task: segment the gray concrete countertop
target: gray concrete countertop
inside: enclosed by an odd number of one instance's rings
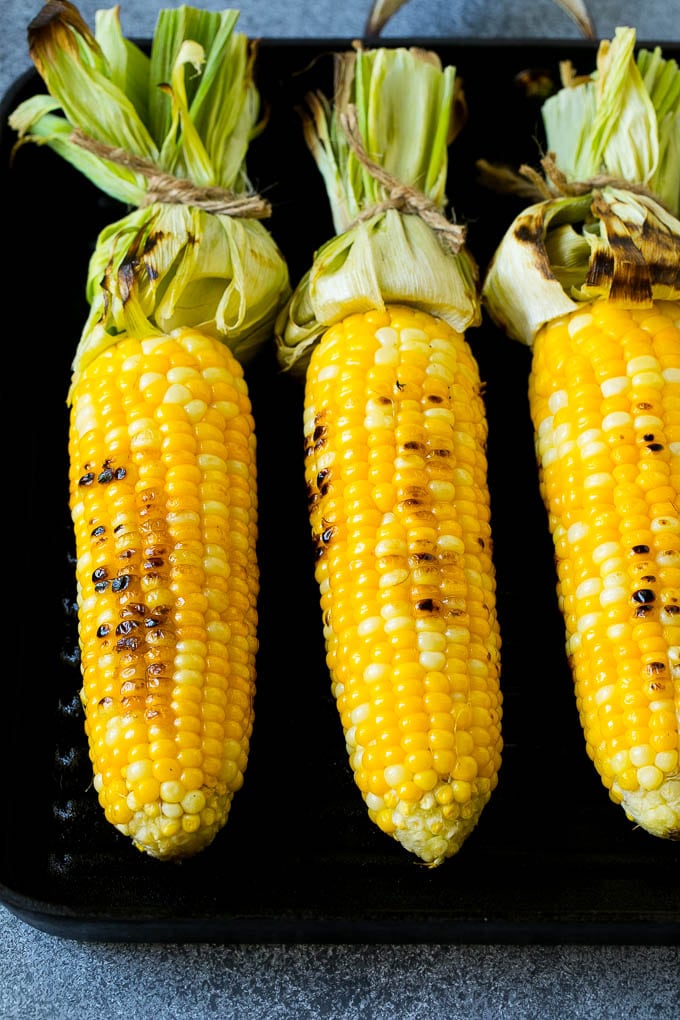
[[[32,928],[0,905],[0,1019],[7,1020],[108,1020],[133,1016],[147,1020],[202,1020],[206,1018],[356,1018],[360,1020],[429,1020],[433,1018],[514,1018],[544,1020],[677,1020],[680,1015],[680,949],[676,946],[546,946],[332,945],[86,944],[58,938]],[[579,38],[579,28],[553,0],[412,0],[383,31],[383,37],[514,38]],[[242,0],[239,31],[271,39],[287,37],[352,38],[362,35],[370,0],[297,0]],[[677,42],[680,37],[680,0],[589,0],[597,36],[610,36],[618,24],[636,26],[639,41]],[[27,0],[2,0],[1,93],[30,65],[26,48],[26,27],[41,5]],[[140,38],[151,36],[160,4],[157,0],[120,0],[125,34]],[[78,5],[90,24],[101,3],[85,0]],[[229,5],[209,0],[203,6],[216,10]]]

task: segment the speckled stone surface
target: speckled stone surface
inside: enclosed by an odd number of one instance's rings
[[[676,1020],[680,1017],[680,949],[676,946],[343,946],[257,946],[85,944],[63,940],[33,929],[0,906],[0,1020],[201,1020],[212,1016],[222,1020],[336,1018],[351,1020],[475,1020],[517,1018],[528,1020]],[[382,37],[578,38],[576,25],[554,0],[413,0],[390,21]],[[370,5],[366,0],[302,0],[243,0],[239,29],[250,35],[271,38],[287,37],[352,38],[362,35]],[[640,40],[677,41],[680,37],[680,0],[590,0],[597,36],[611,35],[617,25],[634,25]],[[23,0],[1,0],[3,45],[0,49],[0,89],[3,93],[30,64],[26,50],[26,26],[41,5]],[[138,38],[151,36],[160,4],[151,0],[120,0],[124,32]],[[84,0],[79,7],[90,23],[97,8],[107,4]],[[218,9],[227,4],[205,2],[205,7]]]

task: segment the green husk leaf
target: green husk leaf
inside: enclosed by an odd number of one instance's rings
[[[416,190],[442,220],[446,199],[448,145],[461,126],[464,105],[453,67],[442,68],[439,58],[429,51],[402,48],[362,50],[337,55],[334,101],[317,94],[309,96],[304,122],[305,138],[325,183],[336,232],[316,253],[313,262],[278,319],[276,329],[278,356],[282,368],[304,373],[311,350],[327,327],[350,313],[383,307],[387,301],[413,304],[441,317],[461,332],[480,321],[476,265],[464,246],[452,252],[429,223],[414,211],[391,207],[391,181]],[[348,137],[347,118],[352,110],[356,112],[356,129],[372,167],[358,154]]]
[[[603,297],[624,307],[649,307],[654,300],[680,299],[680,74],[676,61],[664,60],[660,50],[643,51],[635,58],[635,30],[619,27],[613,40],[600,43],[596,72],[578,79],[570,67],[564,69],[564,88],[544,102],[543,113],[550,156],[543,161],[546,177],[544,192],[555,195],[524,210],[509,227],[488,268],[482,289],[482,301],[489,314],[512,337],[531,346],[537,331],[551,319],[571,311],[584,302]]]
[[[20,146],[28,142],[48,145],[112,198],[133,207],[133,211],[101,232],[90,264],[86,291],[91,308],[74,361],[74,383],[83,366],[124,333],[142,335],[165,332],[183,326],[197,326],[229,344],[241,359],[248,359],[271,334],[277,313],[290,294],[288,270],[281,253],[260,219],[268,214],[268,204],[252,194],[245,163],[249,143],[264,125],[259,121],[260,99],[252,77],[257,46],[235,31],[238,11],[209,12],[186,6],[160,11],[149,56],[123,36],[117,8],[98,12],[94,35],[69,0],[50,0],[29,27],[30,53],[48,88],[49,96],[30,97],[9,116]]]
[[[597,69],[585,78],[575,77],[568,67],[565,86],[544,102],[542,109],[548,150],[553,153],[558,167],[570,180],[583,181],[600,174],[608,174],[646,187],[676,214],[680,211],[680,74],[676,61],[663,59],[659,47],[652,53],[642,50],[637,61],[635,53],[636,32],[633,28],[619,27],[611,42],[604,40],[598,49]]]

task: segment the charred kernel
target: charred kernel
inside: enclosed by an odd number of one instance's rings
[[[95,477],[93,472],[89,472],[80,477],[78,484],[80,486],[84,486],[91,485]]]
[[[127,470],[123,467],[119,467],[114,471],[114,476],[116,480],[121,480],[125,478],[127,474]]]
[[[123,574],[113,579],[111,587],[113,592],[118,592],[126,590],[130,584],[132,579],[130,574]]]
[[[123,618],[128,618],[135,615],[143,617],[146,616],[147,610],[145,604],[135,603],[128,603],[127,605],[121,608],[120,615]]]
[[[130,633],[139,626],[139,622],[134,620],[126,620],[117,625],[115,633],[118,635],[126,635]]]
[[[327,527],[324,531],[321,536],[322,541],[327,544],[329,542],[330,542],[335,532],[335,528],[331,527]]]
[[[655,598],[655,594],[653,590],[645,588],[639,589],[633,593],[632,598],[634,602],[646,604],[654,603]]]
[[[93,582],[99,582],[106,579],[108,576],[108,572],[106,567],[98,567],[93,571],[92,578]]]
[[[116,650],[121,651],[125,650],[132,651],[136,651],[143,643],[143,639],[137,636],[127,636],[120,639],[116,644]]]
[[[112,699],[109,697],[104,697],[98,701],[98,705],[101,707],[109,707],[112,703]]]
[[[636,555],[645,555],[649,554],[650,550],[649,546],[645,545],[637,545],[632,547],[632,553]]]
[[[105,580],[98,582],[94,585],[94,589],[97,594],[104,592],[107,589],[109,581]]]
[[[109,468],[105,468],[99,475],[97,479],[98,483],[102,484],[106,484],[110,483],[114,479],[114,475],[113,471]]]
[[[103,525],[98,525],[91,533],[91,537],[99,537],[104,534],[106,530]]]
[[[164,562],[161,557],[153,557],[145,560],[143,565],[143,569],[148,570],[152,570],[157,569],[162,566]]]
[[[646,665],[645,670],[648,674],[656,675],[665,672],[665,664],[661,662],[651,662]]]
[[[107,624],[102,624],[97,630],[97,637],[106,637],[110,632],[110,626]]]
[[[634,618],[645,618],[653,612],[653,606],[649,604],[645,604],[641,605],[638,605],[634,613]]]
[[[431,598],[426,598],[416,602],[415,607],[416,611],[430,613],[438,612],[441,608],[441,603]]]

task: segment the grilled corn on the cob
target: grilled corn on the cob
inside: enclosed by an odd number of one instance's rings
[[[337,125],[343,94],[365,98],[357,113],[366,148],[406,186],[429,180],[428,199],[439,206],[443,192],[450,110],[456,99],[453,68],[443,72],[436,59],[420,52],[375,50],[340,56],[335,108],[312,96],[307,136],[327,176],[338,236],[323,249],[280,322],[281,358],[295,368],[307,362],[304,410],[305,469],[328,665],[354,779],[377,826],[431,867],[456,853],[477,822],[496,785],[501,754],[500,636],[496,610],[486,453],[487,429],[478,368],[463,331],[478,318],[473,264],[464,250],[453,256],[415,212],[387,208],[361,219],[368,208],[387,199],[388,189],[358,165]],[[326,161],[332,151],[343,166],[344,201],[329,184],[337,175]],[[364,172],[363,192],[356,180]]]
[[[180,330],[173,336],[122,340],[89,363],[73,390],[69,447],[71,511],[75,528],[83,700],[96,789],[107,819],[153,856],[176,856],[205,847],[226,821],[233,795],[243,783],[253,722],[258,586],[255,433],[242,367],[225,345],[194,330]]]
[[[597,81],[572,80],[544,107],[549,145],[569,182],[559,184],[566,192],[577,178],[573,161],[580,152],[579,176],[598,173],[598,181],[531,207],[515,221],[496,254],[483,288],[486,307],[511,335],[533,347],[528,399],[535,432],[540,484],[554,541],[559,602],[566,625],[566,644],[587,751],[613,801],[621,804],[629,819],[656,836],[680,838],[680,235],[677,156],[680,133],[680,76],[676,65],[644,50],[635,61],[633,30],[619,29],[613,42],[599,47]],[[565,128],[581,124],[580,144]],[[654,194],[661,194],[672,210],[659,203]],[[632,188],[620,181],[627,174]]]
[[[29,28],[30,52],[52,95],[32,97],[14,111],[11,122],[23,138],[44,140],[111,196],[138,207],[102,231],[90,262],[87,294],[91,307],[75,356],[70,394],[70,503],[76,542],[78,612],[85,724],[97,793],[107,819],[149,855],[164,859],[190,856],[207,847],[224,824],[246,768],[253,720],[258,593],[256,453],[254,423],[241,360],[269,336],[279,307],[289,293],[286,264],[259,219],[263,205],[248,193],[243,162],[249,140],[257,129],[258,99],[251,76],[254,49],[235,31],[236,12],[210,13],[187,7],[161,12],[149,57],[121,36],[117,9],[98,14],[96,38],[73,5],[62,2],[47,4]]]

